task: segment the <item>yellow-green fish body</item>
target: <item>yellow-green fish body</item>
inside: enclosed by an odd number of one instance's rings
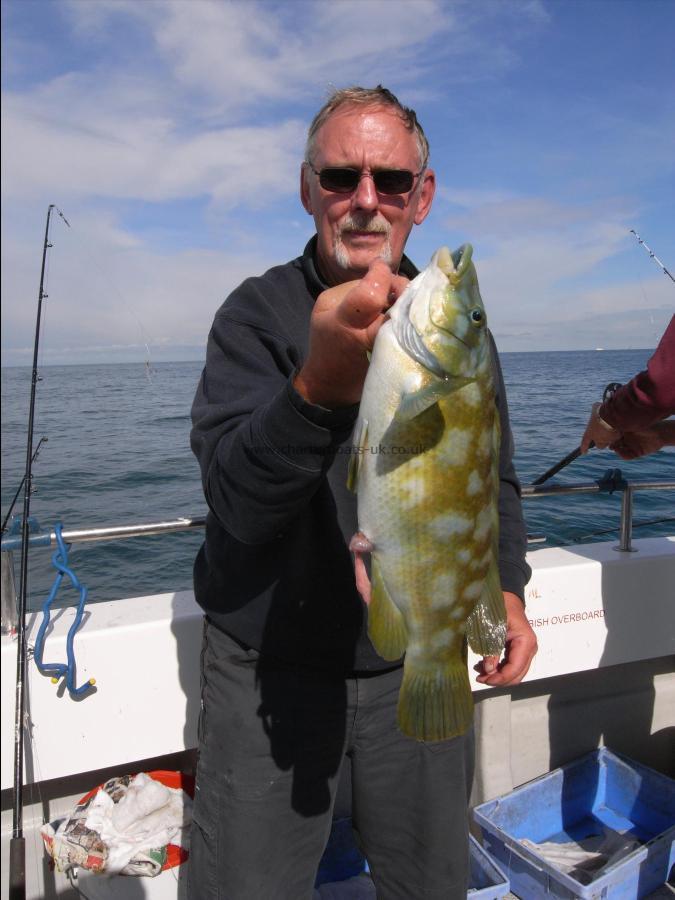
[[[351,484],[357,488],[359,531],[372,546],[371,565],[372,595],[368,610],[369,635],[376,650],[385,659],[399,659],[405,652],[404,677],[399,697],[398,720],[402,732],[422,740],[439,740],[463,733],[471,723],[473,707],[466,663],[465,635],[477,653],[499,655],[505,640],[505,612],[497,567],[499,426],[485,314],[468,244],[451,254],[443,247],[397,301],[377,336],[361,403]]]

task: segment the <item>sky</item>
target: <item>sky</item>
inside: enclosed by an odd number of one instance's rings
[[[409,239],[407,253],[422,268],[438,247],[472,243],[482,297],[500,351],[653,348],[675,309],[675,287],[630,231],[634,230],[675,275],[675,0],[184,0],[2,0],[2,365],[31,364],[42,253],[48,204],[64,213],[51,218],[40,358],[42,364],[201,360],[214,311],[240,281],[299,255],[315,228],[299,202],[299,171],[308,123],[334,87],[383,84],[416,110],[429,139],[438,188],[431,214]]]

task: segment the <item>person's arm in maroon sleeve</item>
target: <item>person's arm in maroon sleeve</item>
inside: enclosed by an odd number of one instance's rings
[[[600,450],[609,446],[625,458],[632,458],[654,451],[672,443],[672,429],[651,427],[675,413],[675,316],[673,316],[645,370],[641,371],[627,384],[618,389],[608,400],[593,405],[590,418],[581,442],[582,452],[586,452],[592,441]],[[643,434],[641,440],[626,441],[621,439],[629,434]]]

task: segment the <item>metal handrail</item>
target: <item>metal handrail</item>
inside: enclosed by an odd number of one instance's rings
[[[538,485],[523,485],[521,491],[523,499],[530,499],[542,496],[552,496],[562,494],[589,493],[609,493],[607,489],[600,481],[564,485],[548,484]],[[637,490],[658,490],[675,489],[675,481],[655,481],[653,482],[641,482],[617,484],[614,490],[620,492],[629,489],[633,492]]]
[[[633,496],[636,491],[675,489],[675,480],[626,483],[617,471],[616,479],[565,485],[551,484],[536,485],[528,484],[522,486],[521,492],[524,500],[557,495],[619,492],[623,494],[619,530],[619,543],[614,549],[620,552],[636,552],[632,545],[632,506]],[[114,540],[170,533],[203,528],[206,522],[206,516],[184,517],[159,522],[76,529],[62,532],[62,538],[66,544]],[[12,622],[16,615],[12,552],[21,546],[21,534],[9,534],[2,538],[1,546],[2,568],[2,632],[12,631]],[[55,547],[57,543],[56,531],[32,533],[29,537],[29,545],[39,547]],[[532,542],[541,541],[540,536],[532,537]]]
[[[206,521],[206,516],[193,517],[186,516],[175,519],[152,523],[84,528],[61,532],[65,543],[79,543],[112,540],[169,533],[204,528]],[[523,485],[521,491],[524,501],[540,497],[570,494],[609,493],[608,488],[601,482],[584,482],[584,483],[560,485]],[[632,501],[632,495],[635,491],[675,489],[675,480],[627,483],[620,480],[612,490],[629,496]],[[35,533],[29,536],[29,540],[32,546],[56,547],[56,531]],[[21,535],[11,535],[2,538],[1,547],[3,552],[14,550],[21,546]],[[624,529],[623,520],[619,528]],[[622,507],[622,521],[625,512]]]
[[[205,517],[191,517],[185,516],[173,520],[151,523],[85,528],[67,531],[62,531],[63,541],[69,544],[112,540],[169,533],[200,528],[204,528],[206,521]],[[32,534],[29,539],[31,546],[56,547],[56,535],[55,531]],[[3,538],[1,547],[3,552],[14,550],[20,546],[21,540],[21,535],[12,536]]]
[[[628,483],[618,477],[615,482],[601,480],[596,482],[581,483],[574,485],[522,485],[522,499],[532,499],[538,497],[568,494],[604,493],[622,492],[622,502],[619,529],[619,544],[612,549],[621,552],[636,552],[632,545],[632,518],[633,494],[638,490],[660,490],[675,489],[675,481],[651,481]]]

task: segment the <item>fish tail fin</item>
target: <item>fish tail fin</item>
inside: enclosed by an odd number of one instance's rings
[[[376,556],[371,556],[371,598],[368,608],[368,634],[371,641],[378,654],[385,660],[397,660],[404,654],[408,643],[408,634],[404,619],[388,592]]]
[[[462,655],[457,654],[457,658],[436,669],[421,671],[415,668],[414,661],[407,658],[398,702],[398,726],[403,733],[419,740],[430,741],[445,740],[465,733],[471,725],[473,717],[473,701],[466,664]]]
[[[504,648],[506,639],[506,614],[502,589],[497,564],[493,561],[490,566],[481,597],[466,622],[466,634],[472,650],[479,655],[486,656],[499,656]]]

